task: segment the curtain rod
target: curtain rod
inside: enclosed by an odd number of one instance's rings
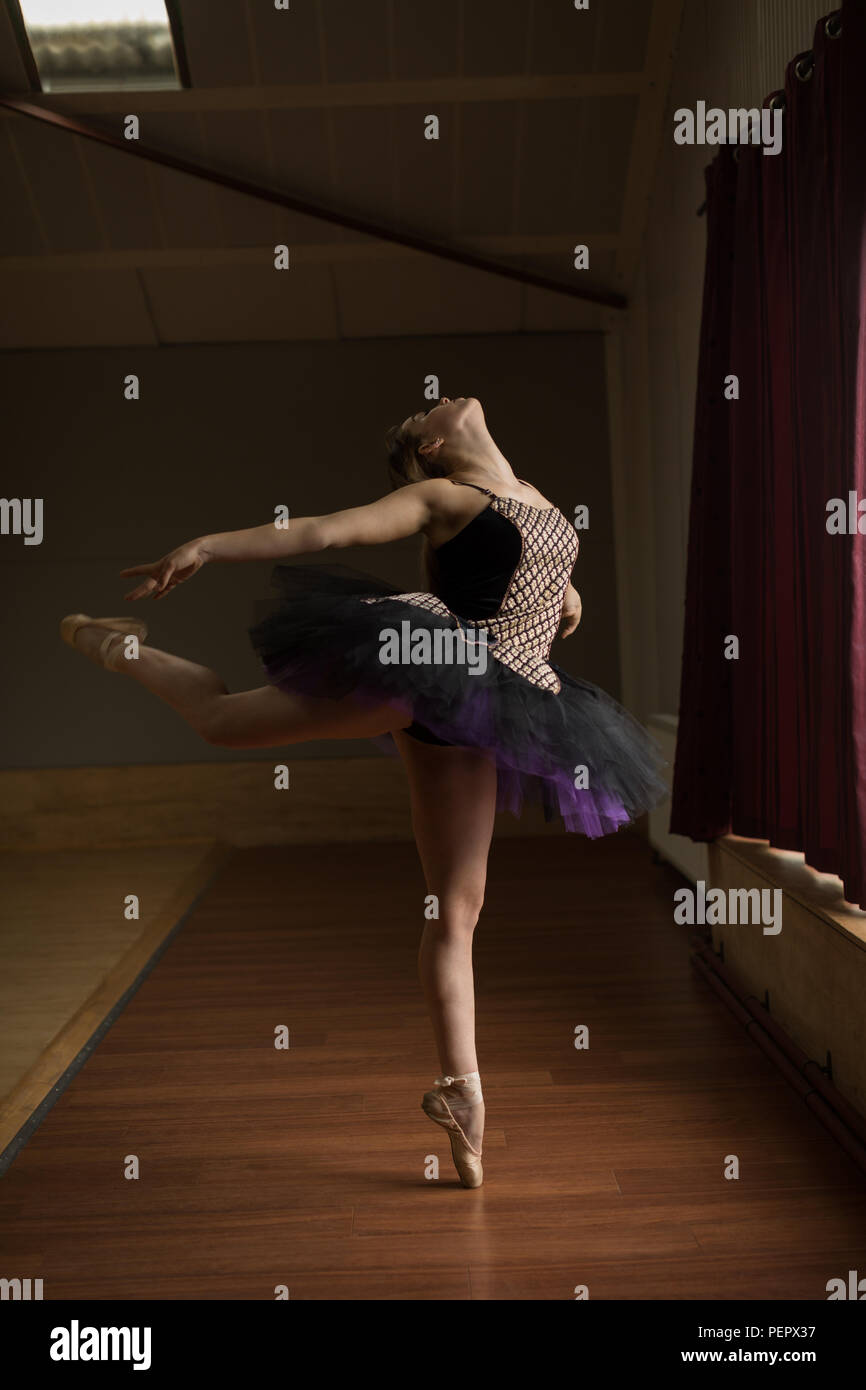
[[[256,182],[230,175],[136,141],[128,141],[62,112],[55,112],[18,97],[0,94],[0,106],[15,113],[107,146],[125,155],[140,158],[254,198],[382,240],[391,242],[472,268],[565,296],[619,310],[627,308],[628,302],[625,296],[609,291],[581,288],[517,267],[512,267],[465,249],[434,241],[411,232],[398,230],[343,211],[317,204]]]

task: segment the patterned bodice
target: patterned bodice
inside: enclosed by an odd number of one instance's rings
[[[498,496],[486,489],[478,489],[491,497],[490,510],[496,511],[515,526],[521,537],[521,554],[500,607],[495,616],[473,620],[473,626],[489,633],[491,656],[538,687],[558,693],[562,683],[548,662],[551,646],[559,625],[565,595],[578,550],[578,535],[565,516],[556,508],[542,509],[517,500]],[[394,596],[405,602],[452,620],[457,616],[435,595],[428,593],[407,593]],[[366,598],[364,602],[373,603],[387,601],[379,598]]]

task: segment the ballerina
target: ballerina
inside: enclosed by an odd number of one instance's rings
[[[630,823],[666,795],[660,751],[639,724],[604,691],[549,662],[552,640],[573,634],[581,619],[581,599],[569,581],[578,551],[578,536],[566,517],[514,471],[491,437],[478,399],[443,397],[436,406],[408,417],[386,435],[393,492],[374,502],[324,515],[199,537],[157,560],[121,571],[138,580],[126,600],[163,599],[208,563],[285,559],[423,535],[428,583],[423,591],[407,593],[366,574],[329,564],[275,566],[277,603],[249,632],[268,681],[260,688],[231,694],[215,671],[148,645],[143,620],[70,614],[60,623],[63,640],[109,671],[125,674],[163,700],[210,744],[235,748],[275,747],[315,739],[368,737],[402,758],[408,777],[413,831],[429,894],[438,902],[438,918],[425,922],[418,967],[443,1073],[421,1100],[426,1115],[448,1131],[455,1166],[464,1187],[481,1186],[484,1104],[476,1051],[472,940],[483,902],[495,812],[535,803],[570,830],[596,838]],[[385,636],[409,622],[421,659],[383,659]],[[484,645],[483,662],[448,658],[462,640]]]

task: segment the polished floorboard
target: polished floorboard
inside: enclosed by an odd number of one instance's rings
[[[425,891],[412,845],[401,843],[243,849],[233,852],[145,982],[0,1181],[0,1273],[43,1279],[45,1299],[273,1299],[279,1285],[295,1300],[570,1300],[585,1285],[591,1299],[826,1299],[826,1281],[866,1267],[866,1180],[689,965],[686,929],[673,925],[673,893],[682,881],[670,868],[653,865],[644,841],[628,834],[592,843],[571,836],[500,841],[493,848],[487,899],[476,940],[479,1058],[487,1106],[484,1187],[468,1192],[455,1183],[447,1139],[419,1110],[420,1097],[438,1071],[414,969]],[[575,1029],[588,1028],[589,1048],[575,1049]],[[288,1029],[289,1048],[274,1047],[279,1029]],[[740,1177],[725,1179],[733,1155]]]
[[[0,851],[0,1154],[12,1142],[24,1123],[57,1082],[226,857],[213,841],[89,849]]]

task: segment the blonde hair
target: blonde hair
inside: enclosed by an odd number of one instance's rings
[[[437,477],[447,476],[446,469],[436,460],[428,462],[426,458],[418,452],[418,440],[400,425],[394,425],[387,430],[385,440],[388,456],[388,475],[393,490],[403,486]],[[438,594],[438,565],[429,539],[425,537],[422,548],[421,569],[423,580],[430,592]]]
[[[385,440],[388,457],[388,468],[389,478],[393,489],[432,478],[446,476],[446,470],[442,464],[436,460],[428,461],[419,451],[419,440],[405,429],[403,425],[394,425],[387,430]]]

